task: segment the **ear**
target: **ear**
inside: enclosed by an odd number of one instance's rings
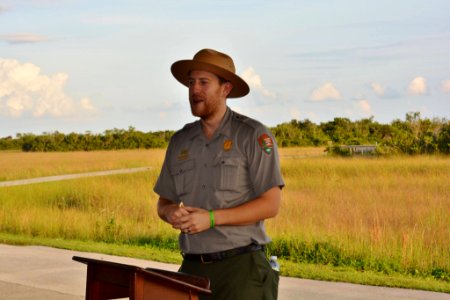
[[[223,87],[223,91],[225,95],[225,97],[228,97],[229,93],[230,93],[233,87],[232,83],[230,82],[225,82],[223,85],[224,89]]]

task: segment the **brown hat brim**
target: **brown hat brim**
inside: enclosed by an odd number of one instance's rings
[[[200,61],[188,60],[181,60],[172,64],[171,69],[172,74],[179,82],[188,87],[189,87],[189,73],[194,70],[198,70],[207,71],[213,73],[222,78],[230,82],[234,86],[227,98],[237,98],[242,97],[248,94],[250,89],[247,83],[241,78],[234,73],[222,68],[215,65]]]

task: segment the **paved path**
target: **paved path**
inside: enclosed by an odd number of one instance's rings
[[[179,265],[166,264],[143,260],[100,254],[57,249],[48,247],[36,246],[14,246],[0,244],[0,300],[18,299],[23,300],[38,300],[42,299],[53,300],[84,300],[86,271],[86,265],[73,261],[72,256],[80,256],[101,259],[143,267],[150,267],[176,271]],[[282,277],[280,283],[279,300],[311,299],[316,300],[328,299],[339,300],[361,299],[376,300],[380,299],[387,300],[401,299],[420,300],[450,300],[449,294],[402,289],[367,286],[353,284],[307,280],[301,279]]]
[[[5,186],[12,186],[29,184],[55,181],[68,180],[79,178],[88,177],[102,176],[120,174],[126,174],[130,173],[141,172],[150,170],[150,167],[139,167],[137,168],[121,169],[111,170],[92,172],[72,174],[64,175],[60,175],[44,177],[35,178],[18,180],[6,181],[0,182],[0,187]]]

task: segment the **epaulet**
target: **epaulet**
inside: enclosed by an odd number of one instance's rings
[[[195,124],[199,121],[195,121],[190,123],[185,124],[183,128],[182,127],[181,131],[183,130],[187,130],[195,126]]]
[[[173,136],[177,136],[182,133],[185,133],[195,126],[195,125],[197,122],[198,121],[193,121],[195,122],[185,124],[182,128],[176,131]]]
[[[254,129],[256,129],[263,125],[258,121],[244,115],[238,114],[240,113],[233,112],[233,119],[246,125]]]

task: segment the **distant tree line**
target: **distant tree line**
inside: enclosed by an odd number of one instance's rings
[[[373,117],[352,122],[346,118],[336,118],[332,121],[317,125],[308,120],[301,121],[295,120],[278,125],[272,129],[278,143],[281,147],[302,146],[326,146],[328,151],[332,152],[337,149],[342,145],[377,145],[377,154],[450,154],[450,121],[444,118],[436,118],[430,119],[421,117],[419,112],[407,113],[404,121],[397,119],[388,124],[381,124],[373,120]]]
[[[317,146],[326,146],[328,151],[332,152],[341,145],[358,145],[377,144],[377,154],[450,154],[450,122],[444,118],[436,118],[432,119],[422,118],[418,112],[407,113],[404,121],[397,119],[388,124],[381,124],[374,121],[373,117],[354,121],[344,118],[335,118],[334,120],[317,125],[307,119],[302,121],[294,120],[270,128],[274,135],[280,147]],[[101,134],[93,134],[89,132],[82,134],[75,133],[65,134],[57,132],[44,133],[40,135],[28,134],[17,134],[16,138],[10,137],[0,138],[0,150],[45,151],[81,151],[104,150],[165,148],[175,131],[163,131],[143,133],[130,126],[128,130],[118,129],[108,130]]]
[[[77,133],[64,134],[57,131],[53,132],[45,132],[41,135],[27,134],[17,134],[16,138],[8,137],[0,139],[0,150],[21,150],[26,152],[73,151],[113,150],[126,149],[138,149],[161,148],[166,147],[174,131],[163,131],[143,133],[130,126],[128,130],[120,129],[107,130],[101,134],[95,134],[88,132],[83,134]]]

